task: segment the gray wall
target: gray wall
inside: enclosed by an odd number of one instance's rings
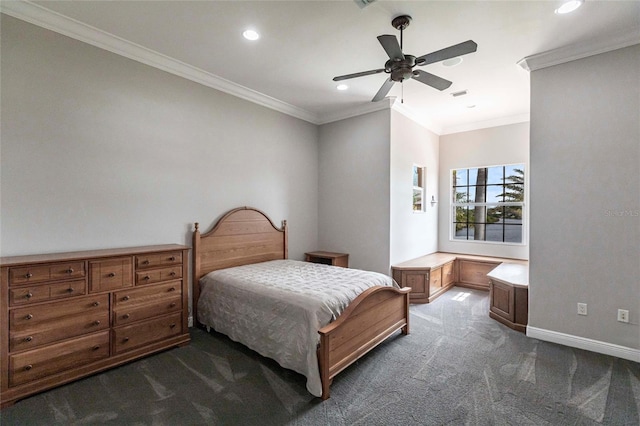
[[[530,312],[529,325],[544,331],[555,332],[634,349],[640,347],[640,155],[640,44],[630,47],[535,71],[531,75],[531,153]],[[629,309],[631,322],[627,325],[616,321],[618,308]],[[588,303],[588,316],[577,316],[577,302]]]
[[[217,91],[21,21],[2,15],[1,100],[1,251],[3,256],[139,245],[189,242],[193,221],[199,221],[206,229],[225,211],[245,204],[261,209],[277,223],[287,218],[290,229],[290,257],[301,259],[304,252],[317,247],[318,130],[317,126]]]
[[[390,241],[390,265],[395,264],[427,254],[432,253],[438,250],[438,212],[437,205],[432,205],[429,201],[434,194],[437,198],[438,180],[438,157],[439,141],[438,136],[395,110],[391,110],[390,207],[391,214]],[[416,213],[412,211],[413,183],[413,175],[412,171],[414,164],[426,168],[426,184],[425,211],[421,213]]]
[[[525,163],[525,217],[529,211],[529,201],[526,197],[529,193],[528,179],[529,147],[529,122],[489,128],[440,136],[440,151],[439,163],[440,167],[439,186],[439,222],[438,245],[439,251],[523,259],[528,259],[529,251],[527,233],[528,229],[524,228],[525,240],[523,245],[483,243],[450,240],[452,215],[451,204],[451,170],[461,168],[468,168]]]
[[[350,253],[350,267],[389,274],[390,184],[390,110],[383,110],[319,126],[319,218],[318,235],[319,249]]]

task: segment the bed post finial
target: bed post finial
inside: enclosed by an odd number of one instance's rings
[[[282,220],[282,227],[283,229],[287,227],[287,220]]]
[[[199,223],[197,222],[195,222],[195,231],[198,232],[199,230]]]

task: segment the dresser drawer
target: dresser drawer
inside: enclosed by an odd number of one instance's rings
[[[10,306],[16,306],[56,299],[81,296],[86,294],[86,280],[76,280],[50,284],[44,284],[25,286],[13,288],[9,289],[9,300]]]
[[[155,302],[161,300],[170,298],[174,296],[178,296],[182,297],[182,281],[174,281],[146,287],[141,287],[118,291],[114,293],[114,309],[119,309],[123,307],[127,307],[130,308],[139,305]]]
[[[182,266],[181,265],[173,267],[159,269],[142,271],[136,272],[136,285],[141,285],[148,284],[181,278],[182,276]]]
[[[144,305],[138,305],[126,306],[114,310],[114,326],[124,325],[161,315],[165,315],[174,312],[182,311],[182,299],[180,295],[176,295],[175,297],[170,297],[165,300],[159,300],[153,303],[149,303]]]
[[[135,264],[137,269],[150,268],[182,264],[183,260],[181,250],[176,252],[144,255],[136,256]]]
[[[83,278],[86,274],[84,262],[73,262],[69,263],[60,263],[45,265],[38,265],[15,268],[11,268],[9,272],[9,285],[20,285],[57,280],[79,278]]]
[[[87,336],[10,356],[9,361],[9,386],[15,386],[67,370],[105,358],[109,357],[109,332],[105,331]]]
[[[34,348],[40,345],[90,333],[109,328],[109,311],[108,294],[93,298],[85,298],[80,301],[65,301],[52,304],[21,308],[12,310],[10,315],[9,334],[9,347],[10,352]]]
[[[132,268],[133,266],[131,257],[120,258],[101,261],[93,261],[89,263],[90,276],[89,289],[90,293],[105,291],[115,290],[133,285],[132,278]]]
[[[114,353],[118,354],[153,342],[162,340],[181,333],[182,331],[182,312],[174,314],[114,329]]]

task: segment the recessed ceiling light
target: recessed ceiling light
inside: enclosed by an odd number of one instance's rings
[[[253,30],[250,29],[243,32],[243,36],[248,40],[254,41],[259,39],[260,37],[260,35],[254,30]]]
[[[463,58],[461,57],[456,57],[454,58],[448,59],[442,62],[442,65],[447,67],[451,67],[455,66],[459,64],[463,61]]]
[[[343,91],[348,89],[348,85],[344,84],[340,84],[336,87],[337,89],[338,90]]]
[[[570,1],[565,1],[562,5],[555,10],[556,15],[557,14],[564,14],[569,13],[574,11],[580,7],[584,1],[585,0],[568,0]]]

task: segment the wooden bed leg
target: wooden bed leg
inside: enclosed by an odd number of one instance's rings
[[[321,397],[323,401],[330,397],[330,386],[333,379],[330,379],[329,352],[329,341],[328,337],[324,334],[320,332],[320,342],[319,346],[317,350],[317,354],[319,366],[320,377],[322,388],[322,393]]]
[[[320,399],[325,400],[329,399],[330,395],[330,386],[332,382],[332,380],[330,379],[325,380],[322,381],[322,395]]]
[[[400,329],[403,335],[408,335],[409,333],[409,317],[410,319],[409,309],[410,301],[409,294],[408,292],[405,296],[404,305],[405,303],[404,311],[405,313],[406,325]]]

